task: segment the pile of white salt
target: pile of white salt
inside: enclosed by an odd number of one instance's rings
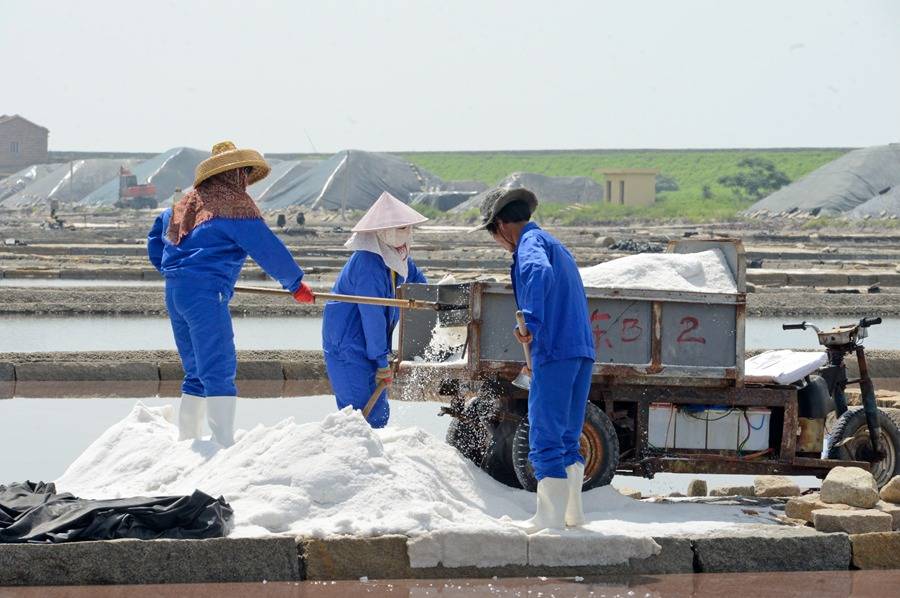
[[[737,293],[736,281],[720,249],[712,249],[705,251],[687,254],[667,253],[647,253],[628,256],[580,269],[580,273],[585,287],[600,288],[666,290],[711,293]]]

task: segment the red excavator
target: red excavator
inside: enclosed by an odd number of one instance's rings
[[[117,208],[144,209],[154,209],[159,205],[156,196],[156,187],[152,183],[144,184],[138,184],[136,176],[128,169],[120,165],[119,186],[119,196],[118,201],[113,205]]]

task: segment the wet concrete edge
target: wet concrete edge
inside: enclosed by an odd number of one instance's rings
[[[725,533],[704,537],[654,537],[662,550],[654,556],[617,565],[568,567],[519,565],[484,567],[410,567],[406,535],[391,535],[369,538],[343,536],[320,539],[283,537],[248,539],[180,540],[124,540],[62,544],[0,544],[0,585],[69,585],[281,581],[327,581],[369,579],[417,579],[545,576],[556,577],[611,575],[616,576],[708,572],[850,570],[854,545],[846,534],[794,533],[786,528],[779,528],[761,536]],[[900,541],[900,532],[892,533],[891,544]],[[900,567],[900,562],[890,561],[887,566]]]

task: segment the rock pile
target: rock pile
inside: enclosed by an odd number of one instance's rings
[[[863,469],[851,467],[836,467],[830,471],[822,485],[821,492],[792,498],[786,503],[785,514],[788,518],[802,520],[812,525],[820,532],[842,532],[850,534],[900,531],[900,476],[893,478],[879,493],[873,476]]]

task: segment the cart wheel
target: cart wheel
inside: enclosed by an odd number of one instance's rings
[[[484,416],[492,412],[493,404],[491,400],[483,397],[475,397],[467,402],[462,411],[463,419],[453,418],[448,427],[446,435],[446,442],[458,450],[464,456],[480,466],[491,443],[490,431],[484,423]]]
[[[585,460],[585,477],[582,490],[587,490],[609,484],[615,474],[619,457],[619,447],[615,429],[608,416],[590,401],[586,407],[585,421],[580,440],[580,451]],[[537,484],[532,465],[528,458],[529,448],[529,422],[527,417],[522,419],[517,428],[513,441],[512,450],[513,462],[518,480],[523,488],[530,491],[536,491]]]
[[[871,451],[871,444],[864,409],[856,408],[844,413],[835,425],[828,439],[828,458],[833,459],[869,461],[868,455]],[[900,417],[892,417],[879,408],[878,419],[881,430],[881,443],[885,453],[884,459],[872,464],[872,473],[879,488],[883,487],[893,477],[900,474],[900,430],[898,430],[898,421]]]

